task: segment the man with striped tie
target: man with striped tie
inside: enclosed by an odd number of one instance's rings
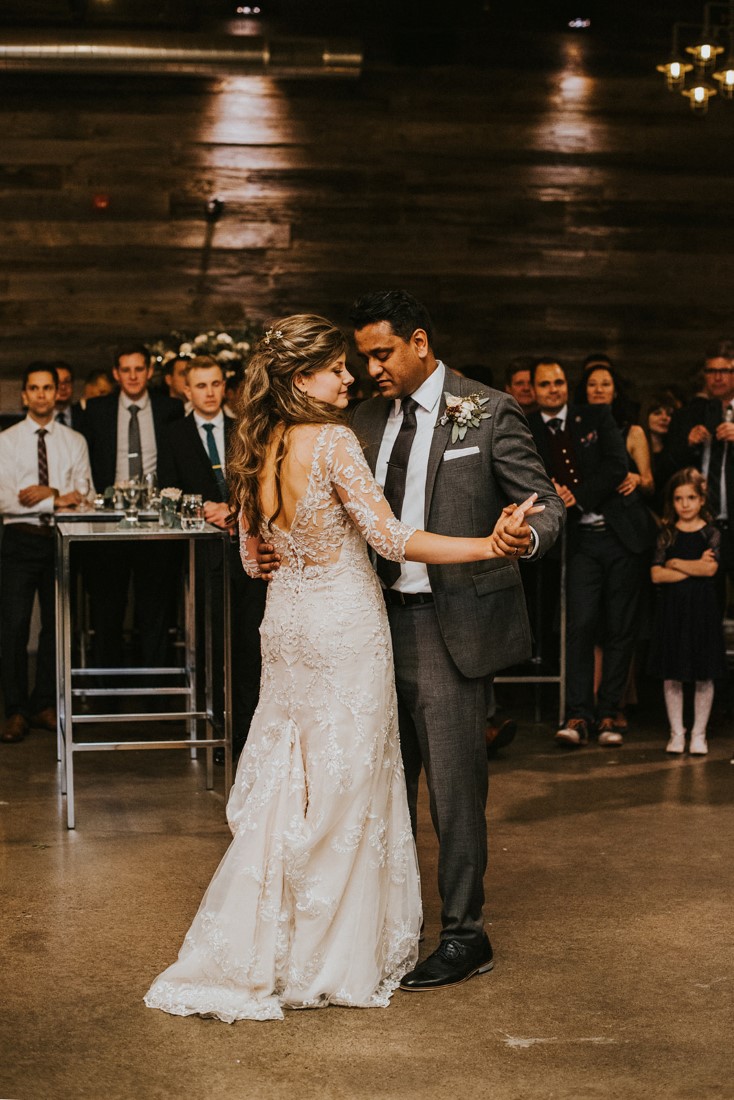
[[[87,448],[83,436],[55,421],[54,413],[58,384],[57,372],[52,364],[34,362],[24,372],[22,395],[27,417],[0,434],[0,508],[4,524],[0,572],[0,630],[2,649],[2,683],[6,721],[0,740],[9,744],[23,740],[31,727],[56,731],[55,688],[55,634],[53,514],[56,509],[73,507],[82,500],[74,485],[92,479]],[[41,622],[34,691],[29,690],[27,649],[33,605],[37,593],[39,599]]]
[[[210,523],[223,528],[228,526],[229,509],[226,464],[229,439],[236,428],[235,420],[224,412],[225,377],[222,368],[215,358],[200,355],[187,364],[185,375],[185,395],[192,408],[189,415],[169,426],[164,464],[161,468],[161,486],[176,486],[187,494],[199,494],[203,497],[205,518]],[[260,673],[259,627],[263,616],[266,588],[261,582],[247,577],[240,564],[237,538],[233,537],[229,546],[231,577],[231,642],[232,658],[233,750],[236,758],[244,743],[258,698]],[[212,614],[215,674],[221,686],[221,675],[223,623],[221,606],[215,599]],[[221,590],[220,578],[216,575],[221,566],[221,547],[206,547],[208,559],[198,563],[197,578],[205,566],[212,572],[212,590],[217,596]],[[199,594],[203,589],[203,574],[196,588]]]

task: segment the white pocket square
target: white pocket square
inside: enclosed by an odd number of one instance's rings
[[[472,447],[449,450],[443,453],[443,460],[447,461],[474,454],[479,454],[481,449],[477,446],[472,446]]]

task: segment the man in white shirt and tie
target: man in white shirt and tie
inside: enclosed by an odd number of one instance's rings
[[[7,722],[0,737],[6,743],[20,742],[31,727],[56,730],[54,551],[52,518],[55,510],[75,506],[82,498],[76,486],[91,485],[91,472],[85,438],[54,420],[58,379],[53,365],[39,362],[31,364],[24,373],[22,395],[27,417],[0,435],[0,507],[4,524],[0,573],[0,630],[2,641],[2,684]],[[33,604],[37,594],[40,602],[41,624],[34,691],[29,689],[27,650]]]

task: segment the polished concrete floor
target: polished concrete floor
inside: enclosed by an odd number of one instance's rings
[[[77,757],[77,830],[67,833],[51,736],[34,732],[22,745],[0,746],[1,893],[0,1096],[5,1100],[327,1100],[476,1097],[497,1100],[698,1100],[734,1097],[733,1031],[734,817],[732,807],[734,731],[719,717],[708,759],[666,759],[662,716],[654,712],[619,751],[593,747],[571,754],[553,747],[550,726],[523,725],[515,743],[492,766],[490,808],[489,932],[496,951],[496,970],[451,990],[423,995],[397,993],[388,1010],[331,1009],[288,1014],[285,1022],[223,1024],[212,1020],[174,1018],[145,1008],[141,1000],[149,982],[175,955],[205,886],[227,843],[222,791],[206,792],[203,767],[184,752],[106,752]],[[425,951],[434,947],[438,930],[434,841],[425,811],[419,843],[427,920]]]

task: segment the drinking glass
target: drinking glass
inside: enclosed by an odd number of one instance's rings
[[[123,498],[125,505],[125,517],[128,523],[136,524],[139,518],[138,505],[142,489],[141,483],[136,479],[130,479],[122,483],[122,490]]]
[[[82,510],[88,507],[90,502],[91,485],[90,478],[81,476],[75,479],[74,486],[75,491],[81,496],[81,501],[78,507]]]
[[[145,475],[144,480],[145,489],[144,490],[144,504],[146,508],[151,508],[157,498],[157,477],[155,471]]]
[[[205,524],[203,500],[202,495],[183,495],[181,507],[181,526],[183,530],[202,530]]]

